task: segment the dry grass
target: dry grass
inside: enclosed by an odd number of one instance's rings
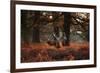
[[[32,44],[28,43],[24,43],[22,44],[21,53],[21,62],[37,62],[52,61],[56,61],[71,60],[78,60],[89,59],[89,43],[87,42],[81,43],[71,42],[69,46],[61,46],[58,48],[56,48],[53,44],[52,46],[46,43],[34,43]]]

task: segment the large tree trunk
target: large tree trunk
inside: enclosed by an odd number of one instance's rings
[[[70,36],[70,28],[71,18],[71,14],[69,12],[65,12],[63,13],[64,15],[64,31],[67,39],[66,39],[64,43],[65,45],[69,45],[70,38],[69,40]]]
[[[31,24],[27,24],[28,19],[27,21],[28,11],[25,10],[21,10],[21,40],[26,42],[30,42],[30,29],[26,26]]]
[[[35,14],[34,18],[33,31],[33,36],[32,40],[33,44],[35,42],[40,42],[40,33],[39,29],[40,21],[40,12],[36,11]]]

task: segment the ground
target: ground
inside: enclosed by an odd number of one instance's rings
[[[59,48],[58,48],[53,45],[51,45],[47,43],[28,43],[24,42],[23,44],[22,42],[21,53],[21,62],[25,62],[23,63],[28,62],[38,62],[53,61],[63,61],[67,60],[65,61],[72,60],[84,60],[89,59],[89,43],[87,42],[78,43],[76,42],[70,42],[69,46],[62,46],[61,43]]]

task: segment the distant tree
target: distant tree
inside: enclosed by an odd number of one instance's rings
[[[90,16],[89,13],[75,12],[77,13],[72,13],[71,15],[72,19],[71,20],[72,24],[71,22],[71,27],[72,31],[76,32],[74,31],[78,32],[76,31],[81,31],[82,32],[82,36],[84,36],[84,40],[85,38],[88,42],[89,40],[89,20]]]

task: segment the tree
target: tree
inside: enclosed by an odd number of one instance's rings
[[[39,11],[35,11],[34,13],[34,17],[33,28],[33,32],[32,30],[33,34],[32,42],[40,42],[39,32],[41,31],[39,31],[40,27],[39,29],[40,21],[39,22],[40,18],[40,12]]]
[[[63,28],[64,26],[64,31],[67,39],[65,41],[65,45],[69,45],[69,43],[70,39],[69,41],[70,35],[70,30],[71,18],[71,13],[69,12],[65,12],[63,13],[64,15],[64,24]]]
[[[30,29],[31,23],[30,25],[28,17],[29,15],[29,11],[25,10],[21,10],[21,40],[24,41],[30,42],[30,40],[31,28]]]
[[[79,31],[83,34],[81,34],[83,37],[83,39],[89,41],[89,20],[90,16],[89,13],[85,13],[84,11],[84,13],[80,12],[75,12],[77,13],[71,13],[71,18],[72,16],[71,23],[72,21],[71,26],[72,31],[76,32]]]

